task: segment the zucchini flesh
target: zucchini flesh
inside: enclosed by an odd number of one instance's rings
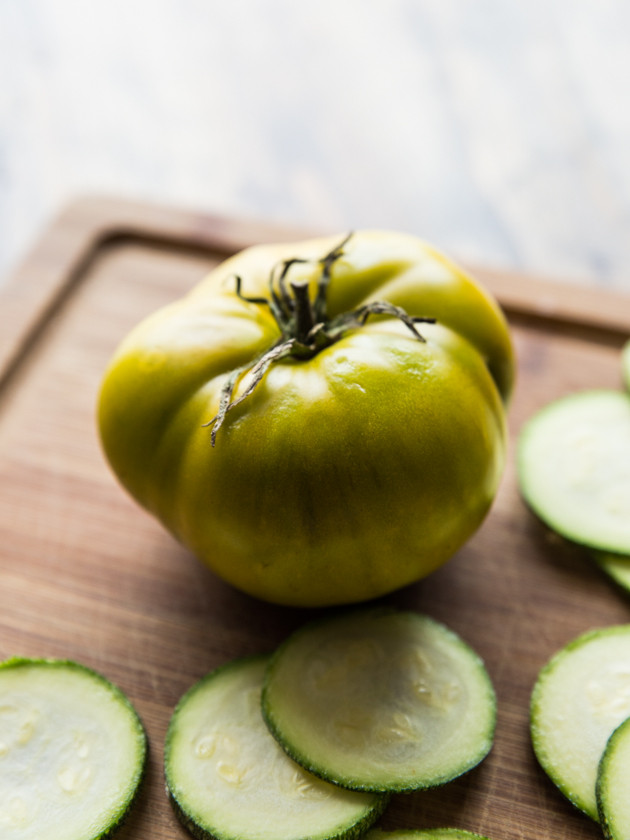
[[[102,676],[85,667],[69,661],[16,659],[0,663],[0,836],[5,840],[94,840],[108,836],[119,826],[133,802],[143,774],[146,757],[146,737],[140,720],[126,697]]]
[[[630,835],[630,799],[628,785],[630,774],[630,719],[626,719],[613,733],[609,739],[599,765],[596,789],[599,816],[604,835],[609,840],[626,840]]]
[[[263,693],[263,714],[273,734],[293,758],[316,775],[350,789],[381,791],[404,791],[432,787],[449,781],[477,765],[491,749],[496,719],[496,702],[493,687],[481,659],[453,631],[423,615],[384,609],[353,612],[312,624],[294,634],[276,652],[267,671]]]
[[[532,693],[530,718],[532,744],[538,761],[550,778],[571,802],[594,820],[599,820],[596,796],[596,785],[598,765],[609,737],[616,727],[630,715],[630,624],[587,632],[558,652],[540,672]]]
[[[630,555],[630,394],[621,391],[597,390],[583,392],[565,397],[546,406],[527,423],[519,437],[517,459],[520,488],[525,501],[546,524],[564,537],[595,549]]]
[[[387,803],[387,797],[344,790],[328,784],[308,774],[285,754],[271,736],[264,723],[260,707],[260,692],[268,657],[254,657],[237,660],[213,672],[199,682],[182,698],[171,719],[165,744],[165,769],[167,785],[175,811],[185,826],[197,837],[226,840],[285,840],[359,837],[380,816]]]

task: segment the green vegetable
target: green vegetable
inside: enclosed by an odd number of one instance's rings
[[[630,555],[630,394],[611,390],[591,390],[568,396],[546,406],[527,423],[520,435],[518,449],[518,474],[523,497],[537,515],[551,528],[568,539],[601,551]]]
[[[96,840],[108,837],[119,827],[134,801],[144,770],[146,758],[146,737],[140,720],[126,697],[101,675],[85,667],[69,661],[13,658],[0,664],[0,837],[4,840]]]
[[[197,837],[218,840],[319,840],[358,837],[377,819],[387,804],[386,796],[344,790],[325,783],[307,773],[284,753],[268,732],[260,712],[260,689],[267,662],[266,656],[235,661],[214,671],[192,687],[179,703],[169,725],[165,748],[165,769],[167,785],[175,810],[184,825]]]
[[[492,746],[497,706],[491,681],[480,658],[453,631],[421,614],[372,608],[318,621],[296,632],[273,655],[265,680],[262,702],[263,714],[272,733],[294,759],[318,776],[349,788],[379,791],[405,791],[431,787],[450,781],[480,763]]]
[[[594,820],[598,820],[596,785],[598,765],[608,739],[615,728],[630,715],[630,693],[628,689],[630,670],[630,624],[589,631],[573,641],[557,653],[541,671],[532,693],[531,704],[531,738],[538,761],[550,778],[571,802]]]
[[[476,530],[490,507],[504,467],[506,435],[504,404],[511,390],[515,362],[506,321],[495,302],[472,279],[429,246],[409,235],[362,231],[341,242],[340,237],[247,249],[218,267],[187,296],[148,318],[123,341],[104,376],[99,402],[99,429],[105,453],[118,478],[131,494],[220,576],[240,589],[264,599],[289,605],[316,606],[355,602],[379,596],[425,576],[446,561]]]
[[[599,764],[596,789],[599,816],[604,835],[609,840],[626,840],[630,835],[630,798],[628,794],[628,780],[630,776],[630,719],[626,719],[613,733],[609,739]]]

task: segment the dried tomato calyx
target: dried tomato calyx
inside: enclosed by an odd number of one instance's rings
[[[211,437],[212,447],[216,442],[216,436],[229,411],[249,397],[274,362],[287,357],[307,360],[336,342],[349,330],[361,328],[371,315],[383,315],[396,318],[406,325],[418,341],[425,341],[415,325],[419,323],[435,323],[435,318],[410,316],[403,308],[384,301],[370,301],[353,310],[329,319],[327,313],[327,293],[333,266],[344,254],[344,247],[351,238],[351,232],[318,262],[321,270],[314,299],[309,295],[309,282],[291,282],[288,277],[291,268],[297,264],[311,263],[308,259],[296,257],[284,260],[272,269],[269,280],[269,297],[248,297],[242,293],[242,277],[235,275],[236,295],[248,302],[269,307],[280,331],[280,338],[272,347],[252,363],[236,369],[229,374],[221,390],[218,413],[205,425],[212,427]],[[237,398],[232,397],[239,381],[246,374],[250,382]]]

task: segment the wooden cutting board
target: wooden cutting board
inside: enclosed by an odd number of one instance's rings
[[[71,206],[46,232],[15,277],[0,292],[0,655],[70,657],[100,670],[130,696],[146,725],[151,745],[150,767],[141,799],[119,837],[157,840],[188,837],[173,815],[163,790],[162,743],[171,711],[184,690],[209,670],[237,656],[270,649],[315,613],[262,604],[224,585],[128,498],[115,481],[100,453],[95,427],[95,402],[101,374],[118,341],[143,316],[185,292],[219,261],[250,243],[295,238],[299,233],[265,225],[108,200],[90,199]],[[459,632],[485,659],[497,691],[499,712],[495,748],[482,766],[440,790],[394,797],[382,827],[422,828],[449,825],[476,831],[496,840],[601,837],[600,829],[568,804],[540,771],[533,757],[528,734],[528,700],[538,670],[557,649],[588,628],[630,621],[630,600],[611,585],[583,552],[549,536],[522,504],[515,483],[513,452],[498,498],[483,527],[449,564],[429,578],[384,600],[405,608],[426,612]],[[480,270],[475,273],[497,294],[511,322],[519,363],[519,381],[509,414],[512,443],[523,421],[542,405],[568,392],[601,386],[620,387],[619,349],[630,332],[630,297]]]

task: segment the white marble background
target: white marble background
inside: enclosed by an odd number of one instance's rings
[[[328,230],[380,226],[416,231],[459,259],[524,269],[579,282],[630,289],[630,2],[624,0],[251,0],[0,0],[0,279],[8,274],[52,215],[74,197],[95,192],[138,198]]]

